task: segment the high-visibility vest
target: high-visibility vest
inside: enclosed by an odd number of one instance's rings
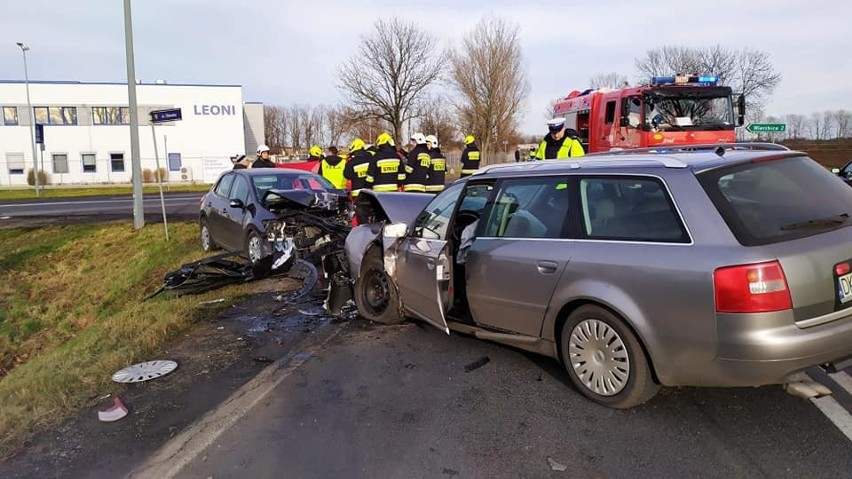
[[[563,139],[563,142],[560,146],[555,159],[559,159],[584,156],[583,147],[579,141],[566,135]],[[536,152],[535,157],[540,160],[549,159],[553,159],[555,158],[545,158],[545,154],[547,146],[547,141],[542,139]]]
[[[346,180],[344,176],[344,170],[346,163],[345,161],[341,161],[334,165],[329,164],[324,158],[321,163],[322,172],[322,176],[328,180],[338,189],[345,189],[346,184]]]

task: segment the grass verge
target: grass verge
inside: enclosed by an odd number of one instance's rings
[[[0,458],[18,449],[30,434],[58,424],[81,409],[109,385],[112,372],[128,365],[151,358],[162,344],[190,326],[200,315],[216,312],[208,306],[198,306],[199,301],[214,297],[232,297],[244,293],[245,285],[234,286],[226,292],[214,291],[204,295],[175,298],[163,296],[144,302],[143,298],[158,288],[166,272],[204,256],[197,244],[197,226],[193,223],[171,223],[171,242],[165,242],[160,228],[149,227],[137,232],[127,222],[103,225],[58,226],[39,229],[0,230]]]
[[[60,198],[107,195],[113,196],[118,195],[132,195],[132,187],[129,185],[125,186],[85,187],[51,187],[49,186],[41,191],[41,198]],[[4,189],[0,190],[0,200],[25,199],[37,199],[34,189],[30,188],[17,188],[13,189]],[[204,184],[199,184],[191,185],[184,184],[180,185],[163,186],[164,193],[169,192],[204,192],[210,190],[210,185]],[[143,194],[152,194],[159,193],[159,187],[155,185],[143,185]]]

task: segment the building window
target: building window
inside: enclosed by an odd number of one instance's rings
[[[59,125],[77,125],[77,112],[76,107],[35,107],[36,124]]]
[[[53,172],[60,174],[65,174],[69,173],[68,164],[68,154],[52,154],[53,166]]]
[[[168,159],[169,171],[180,171],[182,166],[181,153],[168,153]]]
[[[124,153],[111,153],[110,156],[111,172],[124,172],[125,170],[124,157]]]
[[[129,107],[93,107],[92,109],[93,125],[130,125],[130,112]]]
[[[23,174],[25,167],[24,157],[23,153],[6,153],[6,158],[9,171],[9,174]]]
[[[81,155],[82,162],[83,172],[96,172],[96,154],[87,153]]]
[[[19,123],[17,107],[10,107],[6,106],[8,107],[3,107],[3,121],[5,126],[14,126],[19,125]]]

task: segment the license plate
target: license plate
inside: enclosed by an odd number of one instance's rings
[[[844,304],[852,300],[852,272],[837,277],[837,285],[840,303]]]

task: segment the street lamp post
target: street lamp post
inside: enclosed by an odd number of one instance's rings
[[[37,158],[35,136],[35,124],[36,118],[32,107],[28,79],[28,74],[26,53],[30,48],[22,43],[17,41],[17,46],[22,50],[24,66],[26,92],[27,100],[27,105],[30,117],[30,131],[32,151],[34,185],[37,197],[40,197],[39,186],[39,180]]]

